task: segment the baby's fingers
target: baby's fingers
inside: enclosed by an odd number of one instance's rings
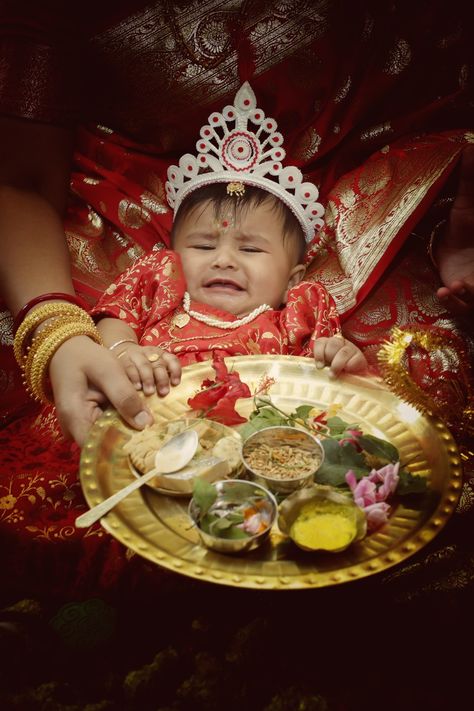
[[[181,366],[180,362],[176,356],[166,351],[164,351],[161,356],[161,359],[166,367],[169,374],[171,385],[176,385],[180,383],[181,377]]]
[[[137,390],[142,389],[142,381],[140,373],[136,366],[133,362],[129,362],[125,367],[125,371],[127,376],[129,380]]]
[[[337,352],[332,361],[330,368],[330,376],[335,377],[339,376],[341,372],[354,373],[365,371],[367,368],[367,360],[361,351],[351,344],[344,346]]]
[[[321,337],[315,341],[313,350],[315,361],[316,367],[321,370],[323,367],[331,362],[332,356],[329,352],[331,350],[330,343],[333,339],[325,337]]]

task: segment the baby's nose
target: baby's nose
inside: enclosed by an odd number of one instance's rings
[[[237,257],[236,252],[231,246],[225,245],[217,247],[214,253],[214,257],[213,262],[214,266],[222,268],[228,268],[235,267],[237,263]]]

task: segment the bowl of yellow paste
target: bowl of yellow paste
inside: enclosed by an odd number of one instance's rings
[[[289,494],[313,483],[315,473],[322,464],[324,457],[324,450],[319,440],[310,433],[297,427],[285,426],[273,426],[258,430],[249,436],[244,442],[242,448],[242,457],[243,463],[252,479],[272,492],[285,495]]]
[[[315,484],[291,494],[279,505],[278,525],[282,533],[290,537],[299,548],[309,551],[341,552],[353,543],[363,538],[366,534],[366,518],[362,509],[355,504],[352,498],[336,490],[332,487]]]

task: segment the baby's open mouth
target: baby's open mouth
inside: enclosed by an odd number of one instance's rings
[[[204,284],[205,288],[214,289],[226,289],[236,291],[243,291],[243,287],[242,287],[237,283],[231,280],[219,279],[213,279]]]

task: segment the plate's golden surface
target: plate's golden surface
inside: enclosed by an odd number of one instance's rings
[[[365,432],[384,437],[398,447],[402,463],[413,473],[427,477],[432,495],[423,511],[409,509],[400,504],[392,509],[389,522],[378,531],[339,554],[308,553],[301,551],[276,530],[272,531],[269,542],[252,553],[234,557],[214,553],[200,545],[197,533],[191,526],[186,511],[188,501],[162,495],[147,488],[134,492],[102,520],[104,528],[133,551],[164,567],[188,576],[226,585],[250,588],[285,589],[321,587],[363,578],[388,568],[406,559],[424,546],[440,531],[454,511],[460,495],[462,469],[457,447],[451,435],[441,422],[422,415],[400,400],[377,381],[350,376],[330,381],[325,370],[319,372],[310,359],[287,356],[240,356],[226,359],[227,364],[234,367],[253,392],[264,374],[276,378],[269,393],[276,405],[289,412],[303,402],[324,408],[333,403],[341,404],[340,414],[346,421],[359,423]],[[87,502],[92,507],[131,481],[133,475],[122,447],[132,431],[113,410],[108,410],[92,428],[82,453],[80,477]],[[180,417],[188,410],[187,401],[199,388],[203,378],[215,379],[211,363],[206,362],[183,369],[182,383],[164,399],[152,403],[157,418],[172,419]],[[252,408],[252,399],[240,401],[238,411],[247,416]]]

